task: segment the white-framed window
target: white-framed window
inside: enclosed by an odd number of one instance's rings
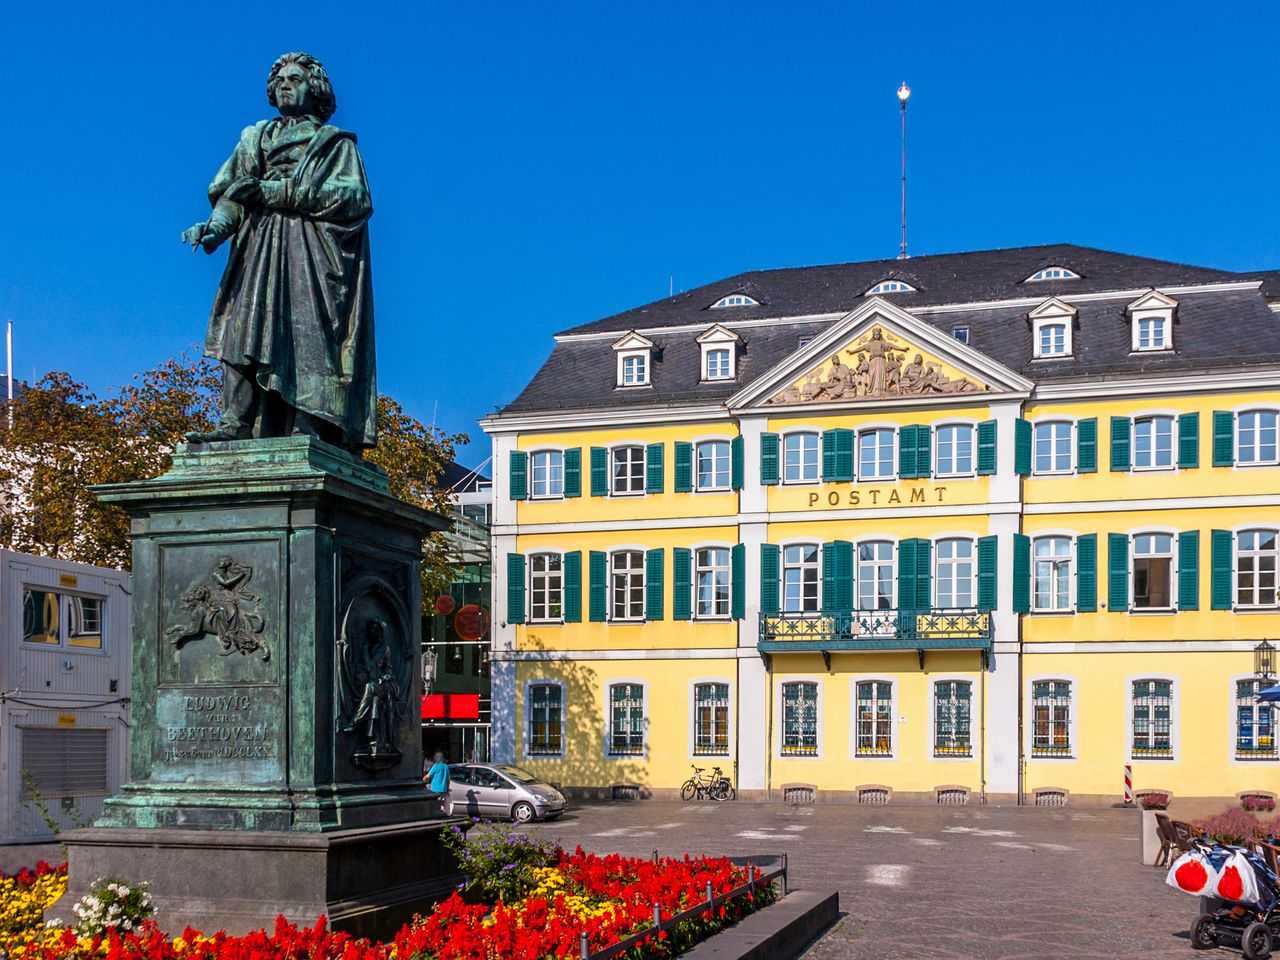
[[[730,455],[731,445],[728,440],[710,440],[698,443],[695,448],[696,486],[697,491],[720,491],[729,489],[731,480],[731,459]]]
[[[940,608],[973,608],[976,603],[976,553],[974,540],[960,538],[939,539],[935,545],[935,605]]]
[[[1026,278],[1023,282],[1041,282],[1053,280],[1072,279],[1079,279],[1079,274],[1065,267],[1053,265],[1041,269]]]
[[[971,333],[971,328],[966,325],[952,327],[951,332],[952,337],[958,342],[966,345],[970,343]]]
[[[895,474],[895,430],[888,428],[874,428],[860,431],[858,435],[858,480],[877,480],[892,479]]]
[[[1172,731],[1173,682],[1163,678],[1145,678],[1131,681],[1131,750],[1133,758],[1150,759],[1173,759]]]
[[[1277,760],[1277,743],[1274,724],[1274,710],[1257,702],[1256,695],[1267,683],[1254,677],[1235,680],[1234,724],[1235,760]]]
[[[972,682],[964,680],[939,680],[934,683],[934,737],[933,752],[935,757],[969,757],[972,753],[971,722]]]
[[[1033,610],[1040,612],[1063,612],[1072,610],[1071,586],[1072,548],[1071,538],[1063,536],[1046,536],[1035,539],[1033,543],[1033,589],[1032,594]]]
[[[534,553],[529,558],[530,621],[535,622],[560,622],[563,618],[563,559],[560,553]]]
[[[621,358],[622,372],[621,386],[636,386],[648,384],[648,353],[636,353],[625,355]]]
[[[894,559],[894,544],[889,541],[862,541],[857,546],[857,602],[859,610],[887,610],[893,607],[895,582]]]
[[[855,757],[887,757],[893,755],[893,684],[888,680],[865,680],[856,682],[855,712]]]
[[[1132,540],[1132,570],[1133,608],[1137,610],[1170,610],[1174,608],[1174,536],[1168,533],[1153,532],[1136,534]]]
[[[1278,415],[1276,411],[1267,410],[1241,412],[1237,418],[1236,441],[1236,464],[1269,465],[1278,463],[1277,422]]]
[[[974,474],[975,464],[975,428],[968,424],[949,424],[937,427],[934,432],[935,475],[942,477],[970,476]]]
[[[610,756],[638,756],[644,754],[645,701],[643,685],[637,683],[626,682],[609,684],[609,714],[610,722],[608,752]]]
[[[1072,752],[1071,731],[1071,682],[1067,680],[1047,679],[1033,682],[1032,687],[1033,710],[1032,717],[1032,757],[1070,757]]]
[[[706,351],[704,378],[708,380],[723,380],[732,378],[732,351],[726,347],[717,347]]]
[[[1280,557],[1278,537],[1275,530],[1256,529],[1239,531],[1236,540],[1236,601],[1238,607],[1264,608],[1277,606],[1280,599],[1277,594],[1277,568]]]
[[[693,753],[697,756],[727,756],[730,750],[729,739],[729,684],[721,682],[701,682],[694,685],[694,734]]]
[[[1054,357],[1065,356],[1069,353],[1068,346],[1068,325],[1062,322],[1040,324],[1037,333],[1037,357]]]
[[[638,621],[644,618],[644,571],[645,553],[640,550],[621,550],[610,553],[610,619],[614,621]]]
[[[1032,474],[1055,474],[1070,473],[1074,465],[1074,423],[1067,421],[1043,421],[1033,424]]]
[[[611,472],[611,494],[617,496],[639,495],[645,493],[645,448],[639,445],[616,446],[610,450]]]
[[[528,685],[529,717],[529,736],[527,752],[531,756],[559,756],[563,753],[564,716],[563,687],[557,682],[533,682]]]
[[[721,309],[729,307],[754,306],[759,305],[758,301],[747,295],[740,293],[735,293],[721,298],[711,305],[710,309]]]
[[[1166,350],[1170,344],[1170,339],[1168,334],[1169,324],[1169,316],[1161,314],[1144,316],[1135,319],[1133,333],[1133,349],[1137,351]]]
[[[63,593],[32,587],[23,590],[23,642],[51,647],[64,647],[85,650],[102,650],[104,645],[103,630],[104,599]]]
[[[899,280],[883,280],[867,291],[866,296],[894,293],[902,293],[917,292],[915,288],[903,281]]]
[[[816,756],[818,752],[818,686],[815,682],[796,681],[783,683],[781,689],[782,724],[781,755],[786,756]]]
[[[558,450],[532,451],[529,459],[530,463],[531,497],[537,499],[562,497],[564,492],[564,475],[563,452]]]
[[[817,544],[793,544],[782,547],[781,589],[782,614],[815,613],[819,608],[819,548]]]
[[[730,569],[730,549],[723,547],[709,547],[695,550],[695,618],[700,619],[726,618],[730,616],[731,604]]]
[[[782,480],[784,484],[814,483],[819,481],[819,436],[817,432],[804,431],[786,434],[782,439],[783,465]]]
[[[1154,415],[1136,418],[1133,422],[1132,435],[1132,462],[1134,470],[1165,470],[1174,468],[1174,417],[1166,415]]]

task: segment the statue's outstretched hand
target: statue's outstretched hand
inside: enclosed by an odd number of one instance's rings
[[[195,224],[180,235],[182,242],[189,245],[193,250],[198,245],[202,246],[207,254],[213,253],[226,237],[225,231],[219,229],[219,225],[211,220]]]

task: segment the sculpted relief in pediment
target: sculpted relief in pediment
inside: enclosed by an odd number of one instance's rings
[[[980,392],[989,388],[965,377],[944,363],[895,340],[878,325],[842,350],[849,360],[843,361],[838,350],[827,363],[812,370],[801,380],[783,389],[770,400],[770,404],[789,404],[862,398],[885,398]]]

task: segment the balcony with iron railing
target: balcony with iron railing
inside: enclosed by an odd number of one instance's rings
[[[760,614],[757,649],[768,663],[772,656],[781,653],[820,652],[829,669],[831,653],[916,650],[922,666],[926,650],[973,650],[988,655],[992,644],[992,618],[989,610],[974,608],[939,608],[916,610],[890,608],[832,613]]]

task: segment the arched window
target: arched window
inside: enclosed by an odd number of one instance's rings
[[[935,605],[940,608],[970,608],[975,606],[975,590],[976,570],[974,541],[967,539],[943,539],[936,542]]]
[[[695,684],[694,754],[700,756],[726,756],[729,752],[728,718],[729,714],[729,687],[727,683],[708,682]]]
[[[783,547],[782,554],[781,585],[782,591],[782,613],[787,614],[816,612],[819,608],[819,548],[817,544],[794,544]]]
[[[888,541],[869,541],[858,544],[857,566],[858,610],[886,610],[892,608],[895,581],[893,559],[893,544]]]
[[[695,556],[695,582],[696,594],[695,617],[699,619],[727,618],[730,614],[731,606],[730,577],[730,550],[725,547],[697,549]]]
[[[532,756],[554,756],[562,753],[563,735],[563,693],[559,683],[532,683],[529,687],[529,736],[528,753]]]
[[[530,616],[531,622],[560,622],[563,616],[562,608],[563,588],[562,555],[558,553],[534,553],[529,558]]]
[[[1078,279],[1080,274],[1061,266],[1053,265],[1040,269],[1027,278],[1023,282],[1040,282],[1053,280]]]
[[[961,476],[971,476],[974,472],[974,426],[967,424],[951,424],[937,427],[935,431],[935,474],[940,477]]]
[[[729,441],[721,440],[699,442],[696,448],[696,489],[700,491],[715,490],[729,490],[731,480],[731,446]]]
[[[891,756],[893,752],[893,715],[892,682],[880,680],[859,681],[856,685],[856,705],[855,756]]]
[[[782,440],[783,452],[783,483],[808,483],[817,482],[819,478],[819,435],[815,432],[793,432],[785,435]]]
[[[934,683],[934,755],[940,757],[967,757],[971,755],[971,711],[972,685],[971,681],[947,680]]]
[[[1071,753],[1071,728],[1070,721],[1071,699],[1071,681],[1054,679],[1037,681],[1032,684],[1033,712],[1032,755],[1038,757],[1069,757]]]
[[[915,288],[903,281],[899,280],[882,280],[866,292],[867,296],[894,293],[902,293],[917,292]]]
[[[609,755],[614,756],[629,756],[642,755],[644,751],[644,689],[639,683],[616,683],[609,686],[610,729],[609,734]]]
[[[1133,608],[1138,609],[1170,610],[1174,607],[1173,590],[1173,535],[1166,533],[1144,533],[1133,536]]]
[[[623,550],[610,554],[611,576],[611,621],[637,621],[642,619],[644,614],[644,552],[637,550]]]
[[[1136,758],[1172,758],[1172,681],[1165,679],[1143,679],[1133,681],[1131,702],[1132,718],[1132,755]]]
[[[782,736],[781,753],[785,756],[815,756],[817,752],[817,711],[818,685],[813,682],[789,682],[783,684],[781,701],[782,715]]]
[[[1071,540],[1067,536],[1038,537],[1033,544],[1033,610],[1047,612],[1062,612],[1071,610]]]
[[[1245,530],[1239,532],[1237,538],[1236,573],[1237,605],[1243,607],[1276,607],[1278,602],[1277,587],[1277,568],[1279,559],[1277,531],[1272,530]]]
[[[751,297],[741,293],[735,293],[721,298],[710,306],[711,309],[721,309],[729,307],[754,306],[760,303]]]

